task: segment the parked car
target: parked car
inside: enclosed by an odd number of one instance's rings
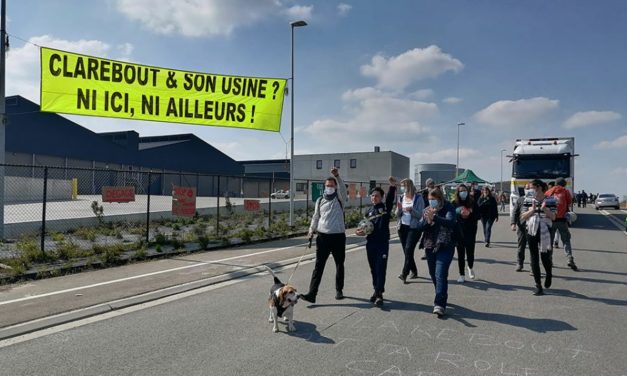
[[[285,199],[290,197],[289,189],[288,191],[279,190],[271,194],[271,198],[276,199]]]
[[[619,198],[614,194],[610,194],[604,193],[606,194],[599,194],[594,203],[597,210],[603,207],[612,207],[616,209],[620,209]]]

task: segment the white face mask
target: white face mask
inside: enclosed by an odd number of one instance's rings
[[[537,194],[536,193],[535,189],[525,189],[525,196],[528,197],[533,197]]]
[[[400,192],[403,193],[407,192],[406,191],[405,187],[403,186],[400,187]]]
[[[333,187],[325,187],[324,193],[327,195],[331,195],[335,193],[336,189]]]
[[[466,191],[461,191],[460,190],[459,195],[462,200],[465,200],[467,198],[468,194],[468,192]]]

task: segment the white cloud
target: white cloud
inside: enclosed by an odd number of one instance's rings
[[[618,113],[611,111],[587,111],[585,112],[578,112],[573,115],[569,118],[563,123],[563,127],[569,129],[579,128],[594,125],[602,124],[610,122],[621,119],[622,115]]]
[[[117,0],[117,10],[132,20],[140,22],[147,29],[159,34],[179,34],[190,37],[213,36],[229,36],[236,28],[247,26],[285,10],[282,6],[280,1],[274,0],[188,0],[184,1],[172,0]],[[297,8],[292,6],[293,12],[297,12]]]
[[[83,40],[73,41],[58,39],[48,35],[44,35],[30,38],[29,42],[20,47],[12,47],[9,51],[7,58],[6,74],[8,78],[6,92],[7,95],[21,95],[29,99],[38,103],[39,99],[40,65],[39,61],[40,55],[39,49],[36,45],[58,49],[77,53],[102,57],[108,57],[112,51],[111,45],[98,40]],[[126,43],[116,51],[122,55],[114,57],[121,60],[128,59],[133,49],[131,44]]]
[[[435,92],[431,89],[420,89],[410,94],[409,96],[418,100],[424,100],[433,97],[434,93]]]
[[[613,169],[611,172],[611,174],[623,175],[627,175],[627,167],[620,167]]]
[[[536,98],[522,99],[513,101],[511,100],[503,100],[495,102],[475,114],[474,119],[481,123],[501,127],[505,127],[532,126],[559,107],[559,100],[554,100],[542,97],[534,97]]]
[[[352,6],[348,4],[343,3],[339,3],[337,7],[339,17],[340,16],[345,16],[349,13],[352,8]]]
[[[448,97],[444,99],[443,98],[443,102],[449,104],[455,104],[459,103],[463,101],[463,99],[458,97]]]
[[[439,162],[440,163],[455,163],[457,158],[457,148],[450,148],[448,149],[439,150],[432,152],[419,152],[411,155],[411,158],[418,164]],[[463,167],[462,161],[482,155],[481,151],[469,148],[459,148],[460,167]]]
[[[361,66],[361,72],[364,76],[377,78],[378,82],[378,86],[393,89],[403,89],[415,81],[430,78],[434,78],[448,71],[458,72],[463,69],[463,65],[460,61],[445,53],[435,44],[423,49],[417,48],[405,52],[399,55],[388,58],[378,54],[373,57],[370,64]]]
[[[383,92],[375,88],[367,87],[345,92],[341,97],[347,106],[347,111],[351,117],[347,120],[323,119],[315,121],[303,130],[311,136],[326,139],[332,134],[334,140],[343,144],[349,141],[369,145],[381,141],[414,142],[416,137],[424,134],[430,129],[422,123],[426,120],[434,117],[440,113],[436,104],[423,102],[410,99],[396,97],[392,94]]]
[[[595,145],[595,148],[600,149],[606,149],[623,148],[627,148],[627,135],[625,135],[611,141],[603,141]]]
[[[284,10],[283,13],[291,20],[307,20],[311,19],[313,10],[313,5],[307,6],[300,6],[296,5]]]

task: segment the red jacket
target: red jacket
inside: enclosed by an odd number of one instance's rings
[[[559,185],[557,185],[545,192],[545,196],[548,197],[552,196],[556,198],[558,202],[557,205],[557,209],[556,218],[564,219],[572,203],[572,198],[569,190]]]

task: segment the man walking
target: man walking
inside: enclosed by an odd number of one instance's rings
[[[558,233],[564,246],[564,251],[568,259],[568,265],[572,270],[577,271],[578,269],[574,261],[571,244],[571,235],[569,231],[567,218],[566,217],[569,208],[572,204],[572,198],[569,190],[565,188],[566,182],[564,178],[558,178],[556,181],[556,186],[548,190],[545,194],[546,198],[552,196],[556,198],[557,204],[556,218],[553,222],[551,230],[551,244],[554,244],[556,232]]]
[[[524,190],[525,194],[518,198],[518,199],[514,204],[514,208],[511,213],[512,213],[510,220],[512,231],[516,231],[518,248],[517,253],[517,266],[516,271],[519,272],[523,271],[525,256],[525,250],[527,242],[526,240],[527,232],[525,223],[520,221],[521,210],[523,206],[525,198],[528,194],[530,197],[533,193],[533,188],[530,183],[527,183]]]
[[[345,247],[346,243],[344,213],[344,207],[347,197],[346,187],[340,176],[337,168],[333,168],[331,172],[332,176],[326,179],[324,194],[317,200],[308,235],[311,240],[316,233],[316,259],[308,293],[301,295],[301,298],[311,303],[315,303],[318,290],[328,257],[332,254],[336,265],[336,299],[343,299]]]

